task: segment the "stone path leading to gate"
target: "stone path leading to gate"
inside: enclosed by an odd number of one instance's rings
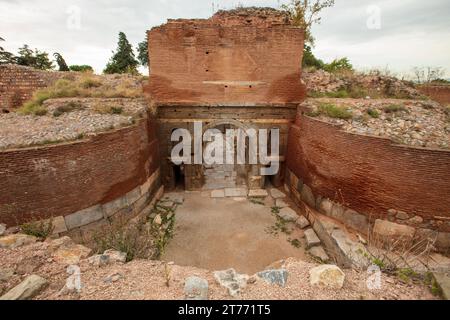
[[[277,224],[277,219],[270,206],[253,203],[247,198],[248,190],[244,188],[234,188],[216,190],[209,192],[189,192],[183,193],[184,203],[178,207],[176,214],[175,235],[170,242],[162,259],[183,266],[192,266],[212,270],[226,270],[233,267],[239,273],[253,274],[262,270],[277,261],[292,257],[301,259],[305,261],[312,261],[305,251],[306,242],[296,247],[288,240],[296,238],[304,242],[303,231],[297,227],[290,235],[280,232],[276,236],[268,231]]]

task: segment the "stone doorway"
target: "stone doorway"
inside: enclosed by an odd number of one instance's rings
[[[227,144],[226,132],[231,129],[236,130],[240,129],[246,131],[250,128],[237,121],[230,120],[228,121],[221,121],[210,124],[204,128],[205,133],[207,129],[214,129],[220,131],[223,135],[224,139],[223,143],[224,147],[223,164],[204,164],[202,168],[203,172],[203,190],[210,190],[230,188],[238,188],[242,187],[249,188],[260,188],[264,185],[263,178],[259,176],[259,165],[242,164],[238,164],[237,160],[238,154],[237,145],[237,137],[235,137],[234,144]],[[234,164],[226,164],[226,151],[231,151],[234,155]],[[249,142],[247,138],[245,151],[246,157],[246,163],[248,163],[249,153]],[[204,153],[206,149],[211,142],[208,142],[203,144]]]

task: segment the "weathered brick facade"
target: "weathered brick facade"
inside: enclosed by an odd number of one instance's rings
[[[35,91],[48,86],[65,75],[63,72],[53,72],[37,70],[29,67],[14,65],[0,65],[0,111],[10,111],[23,105],[23,103],[30,99]]]
[[[412,216],[417,215],[424,220],[416,226],[450,232],[450,152],[445,150],[435,150],[397,145],[386,139],[345,133],[334,126],[299,114],[296,123],[289,131],[287,166],[305,185],[309,186],[316,197],[328,198],[373,219],[388,219],[388,210],[392,209],[406,212]]]
[[[198,121],[212,128],[227,126],[233,129],[267,129],[278,128],[281,132],[281,155],[284,155],[289,125],[294,121],[297,107],[305,98],[305,88],[301,81],[301,64],[303,52],[304,35],[302,30],[291,26],[286,15],[280,11],[264,9],[239,9],[218,13],[208,20],[171,20],[166,24],[149,31],[149,53],[151,64],[150,84],[147,89],[158,109],[159,133],[162,158],[162,177],[166,187],[175,187],[174,166],[170,159],[172,144],[170,140],[172,131],[178,128],[185,128],[193,132],[193,123]],[[197,190],[203,188],[205,181],[205,168],[201,165],[185,165],[185,187],[190,190]],[[242,180],[250,188],[262,188],[265,178],[259,175],[259,170],[254,166],[236,167],[238,180]]]
[[[233,12],[218,13],[209,20],[171,20],[165,25],[155,28],[148,32],[151,67],[150,91],[154,100],[158,102],[177,102],[204,103],[216,105],[225,104],[245,105],[247,103],[271,103],[302,102],[304,95],[304,87],[301,82],[301,66],[304,35],[302,30],[291,26],[284,15],[278,11],[245,13]]]
[[[137,187],[145,183],[159,167],[158,144],[156,138],[154,121],[143,119],[136,125],[126,128],[103,133],[88,139],[79,142],[14,150],[0,151],[0,221],[9,225],[15,225],[31,219],[42,219],[60,216],[65,216],[93,206],[110,202],[125,195]]]

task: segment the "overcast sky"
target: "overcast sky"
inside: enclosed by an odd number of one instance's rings
[[[207,18],[213,14],[213,6],[226,9],[233,8],[238,4],[277,7],[284,0],[145,0],[75,0],[63,1],[41,0],[0,0],[0,35],[8,41],[2,45],[8,50],[14,52],[25,43],[32,47],[51,52],[60,52],[69,64],[90,64],[99,72],[103,69],[117,43],[117,35],[119,31],[124,31],[134,46],[144,39],[146,30],[163,23],[169,18]],[[446,77],[450,77],[450,0],[336,0],[335,7],[324,11],[322,24],[313,28],[313,33],[317,40],[314,51],[317,56],[327,61],[344,56],[348,57],[358,69],[383,68],[388,67],[398,73],[404,74],[410,72],[413,66],[439,66],[445,68],[447,72]]]

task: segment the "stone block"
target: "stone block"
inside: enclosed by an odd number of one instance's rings
[[[57,217],[52,219],[53,230],[53,234],[58,234],[63,233],[68,231],[65,221],[64,217],[63,216],[59,216]]]
[[[139,187],[136,188],[126,194],[126,197],[128,205],[131,205],[135,203],[141,196],[141,188]]]
[[[84,226],[102,219],[104,218],[103,210],[101,205],[97,205],[92,207],[85,209],[65,217],[65,222],[68,230],[69,230]]]
[[[225,196],[225,190],[223,189],[219,189],[221,190],[215,190],[211,191],[211,198],[224,198]]]
[[[315,246],[317,246],[321,244],[321,242],[317,235],[313,229],[309,229],[305,231],[305,236],[307,244],[307,249],[309,249]]]
[[[313,257],[324,263],[328,262],[330,259],[328,255],[325,251],[322,246],[316,246],[308,250],[312,257]]]
[[[36,296],[45,289],[48,284],[47,280],[39,276],[35,275],[31,275],[18,285],[12,289],[0,298],[0,300],[30,300]]]
[[[286,196],[287,195],[278,189],[274,188],[272,188],[271,190],[270,188],[270,193],[272,197],[272,198],[276,199],[285,198]]]
[[[186,279],[184,291],[186,300],[208,300],[208,292],[209,288],[208,281],[202,278],[196,277],[190,277]]]
[[[409,226],[403,225],[398,224],[384,220],[379,219],[375,221],[373,232],[378,235],[382,237],[400,237],[413,238],[415,234],[415,228]]]
[[[285,221],[290,222],[295,222],[297,221],[299,217],[297,213],[292,209],[288,207],[284,207],[286,208],[281,209],[277,215]]]
[[[315,208],[316,203],[315,202],[315,198],[311,188],[308,185],[304,184],[301,194],[302,201],[312,208]]]
[[[247,189],[245,188],[226,188],[225,191],[225,196],[228,197],[247,197],[248,193]]]
[[[270,284],[275,284],[281,287],[285,287],[287,283],[288,277],[289,274],[287,270],[283,269],[278,269],[280,270],[268,270],[258,273],[257,276],[265,281]]]
[[[120,210],[128,206],[127,200],[126,196],[118,198],[117,199],[102,205],[103,211],[106,219],[107,218],[112,216],[115,214]]]
[[[266,190],[262,189],[252,189],[254,190],[250,190],[248,195],[249,197],[253,197],[264,198],[268,196],[268,192]]]
[[[353,210],[349,209],[344,212],[344,220],[340,220],[346,225],[362,233],[367,233],[369,229],[369,223],[368,218],[364,215],[360,214]]]
[[[331,216],[332,214],[333,203],[331,200],[324,198],[319,205],[319,212],[320,212],[328,216]]]
[[[303,216],[299,216],[299,218],[296,223],[297,223],[298,226],[302,229],[304,229],[310,226],[310,221],[309,223],[308,219]]]
[[[276,207],[280,208],[284,208],[289,207],[289,204],[283,199],[276,199]]]

